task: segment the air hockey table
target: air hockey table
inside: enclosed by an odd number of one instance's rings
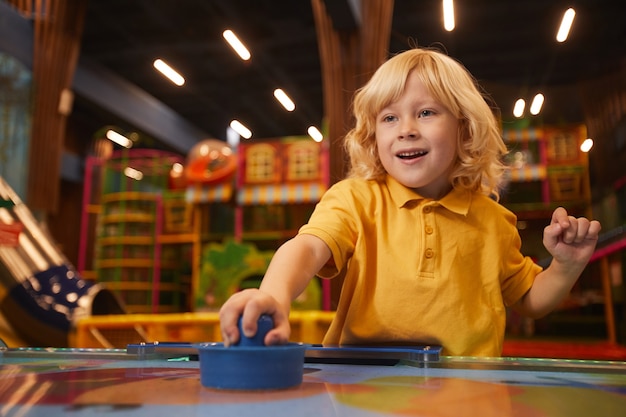
[[[316,416],[417,416],[544,417],[549,416],[580,417],[626,416],[626,362],[510,358],[489,358],[441,357],[435,362],[405,361],[378,363],[357,362],[345,363],[304,362],[303,384],[288,389],[257,391],[216,390],[204,387],[200,382],[199,362],[191,356],[173,357],[154,357],[129,354],[128,350],[7,348],[0,350],[0,416],[28,417],[33,416],[94,416],[109,415],[150,417],[167,416],[278,417]]]

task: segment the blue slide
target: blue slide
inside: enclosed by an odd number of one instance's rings
[[[60,251],[51,237],[40,225],[27,207],[4,180],[0,176],[0,311],[19,337],[30,346],[53,347],[66,347],[69,343],[69,336],[73,326],[80,318],[92,315],[115,314],[124,314],[125,310],[122,304],[113,293],[103,288],[98,284],[83,279]]]

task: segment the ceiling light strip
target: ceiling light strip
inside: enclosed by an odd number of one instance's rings
[[[443,15],[444,27],[446,31],[450,31],[454,30],[455,26],[455,20],[454,7],[453,0],[442,0],[443,11]]]
[[[232,30],[226,30],[222,33],[224,38],[238,55],[239,55],[242,60],[246,61],[250,59],[251,55],[249,51],[239,39]]]
[[[106,135],[105,133],[106,138],[117,144],[126,148],[131,148],[133,144],[131,140],[119,133],[113,130],[107,130]]]
[[[279,88],[274,90],[274,95],[275,97],[281,104],[286,110],[290,112],[295,110],[295,104],[291,99],[282,89]]]
[[[541,111],[544,101],[544,95],[540,93],[539,93],[534,96],[530,106],[529,111],[531,115],[538,115]]]
[[[314,126],[310,126],[307,131],[310,137],[316,142],[322,142],[323,138],[323,136],[321,132]]]
[[[558,31],[556,36],[556,40],[561,43],[567,40],[568,36],[574,20],[576,12],[573,8],[570,8],[565,11]]]
[[[156,59],[153,64],[154,67],[177,86],[181,86],[185,83],[185,79],[175,70],[161,59]]]
[[[520,98],[515,102],[513,110],[513,114],[516,118],[520,118],[524,115],[525,105],[525,100]]]
[[[231,121],[230,126],[230,127],[242,137],[246,139],[250,139],[252,135],[252,132],[244,125],[239,121],[235,119]]]

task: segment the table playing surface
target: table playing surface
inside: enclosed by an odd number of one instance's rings
[[[88,416],[111,415],[148,417],[165,416],[257,416],[317,416],[455,416],[522,416],[526,417],[567,416],[626,416],[626,362],[612,362],[507,358],[472,358],[442,357],[439,362],[423,363],[407,361],[384,365],[356,364],[304,363],[303,384],[289,389],[261,391],[225,391],[203,387],[200,382],[199,362],[186,358],[141,358],[121,350],[51,349],[9,349],[0,352],[0,416]]]

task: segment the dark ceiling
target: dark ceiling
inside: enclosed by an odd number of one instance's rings
[[[322,82],[314,18],[309,0],[133,0],[90,0],[82,43],[81,58],[98,64],[139,87],[165,104],[208,135],[217,138],[225,138],[226,125],[234,118],[241,120],[260,138],[305,134],[309,124],[320,126],[323,114]],[[598,77],[625,68],[626,52],[626,0],[468,0],[455,2],[457,28],[449,34],[441,26],[441,0],[395,0],[393,25],[389,53],[393,53],[415,46],[442,45],[450,55],[462,61],[494,98],[504,114],[508,114],[517,96],[531,97],[536,91],[554,89],[567,99],[552,100],[546,93],[546,111],[551,108],[553,118],[583,120],[572,87],[579,81]],[[152,62],[158,57],[162,58],[184,75],[187,83],[182,87],[174,86],[153,69]],[[570,38],[562,45],[553,40],[564,9],[574,6],[577,12]],[[221,37],[226,28],[234,30],[251,51],[252,59],[247,62],[240,60]],[[273,89],[283,88],[296,102],[296,110],[289,114],[273,99]],[[104,113],[96,117],[104,124],[111,123]],[[344,3],[348,0],[326,0]]]

